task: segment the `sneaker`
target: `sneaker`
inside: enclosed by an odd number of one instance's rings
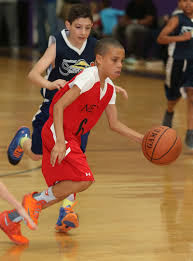
[[[72,208],[75,204],[71,207],[67,207],[63,208],[63,207],[60,208],[58,220],[55,227],[56,231],[60,232],[64,232],[64,233],[69,231],[70,230],[79,226],[79,220],[78,215],[74,212]]]
[[[174,112],[169,112],[166,110],[163,120],[162,124],[163,126],[167,126],[171,128],[172,128],[172,122],[174,114]]]
[[[8,216],[9,211],[5,211],[0,214],[0,229],[2,229],[5,234],[16,244],[20,245],[24,245],[29,243],[29,240],[21,234],[21,227],[20,223],[16,223],[11,221]]]
[[[193,150],[193,130],[187,130],[186,134],[185,143],[186,144],[188,148]]]
[[[33,199],[33,195],[37,193],[38,192],[32,192],[34,193],[26,194],[23,198],[22,204],[24,208],[33,221],[37,226],[38,222],[38,219],[40,211],[41,212],[43,204],[45,204],[45,202],[44,200],[40,201],[37,201],[34,197]],[[28,227],[32,230],[34,230],[34,228],[32,227],[28,221],[26,221]]]
[[[24,152],[20,145],[20,142],[21,138],[26,137],[30,138],[30,132],[29,128],[25,127],[21,127],[17,132],[11,142],[8,148],[7,153],[9,162],[13,165],[17,165],[21,159],[23,155]]]

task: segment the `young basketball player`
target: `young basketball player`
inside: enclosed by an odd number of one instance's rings
[[[24,152],[33,160],[38,160],[42,158],[42,142],[41,133],[43,126],[48,118],[49,114],[49,108],[52,100],[57,91],[62,87],[78,73],[89,66],[93,66],[95,58],[94,50],[97,40],[94,38],[89,36],[92,26],[93,21],[90,9],[83,5],[79,4],[77,5],[73,5],[69,13],[68,19],[66,22],[67,32],[65,29],[58,34],[50,37],[50,43],[48,48],[43,56],[33,68],[29,74],[29,79],[37,86],[43,87],[41,91],[44,98],[44,100],[40,108],[32,120],[33,130],[32,139],[30,139],[30,132],[29,128],[23,127],[19,129],[9,146],[8,151],[8,159],[11,164],[18,164],[22,157]],[[56,225],[56,229],[65,232],[71,228],[75,228],[75,225],[64,227],[62,225],[62,221],[64,217],[67,218],[69,210],[68,207],[71,207],[74,201],[75,197],[74,195],[70,195],[63,203],[63,205],[60,209],[59,217]],[[81,148],[85,153],[88,136],[88,133],[81,136]],[[127,93],[121,88],[117,86],[117,91],[122,93],[127,98]],[[46,69],[48,74],[47,79],[42,76]],[[78,217],[76,222],[78,225]]]
[[[12,205],[15,209],[20,215],[20,217],[27,221],[30,225],[33,230],[37,229],[37,225],[33,222],[26,212],[24,208],[22,206],[8,190],[5,185],[1,182],[0,183],[0,197],[2,198]],[[14,231],[14,230],[17,231],[16,235],[12,237],[12,239],[14,242],[20,240],[20,238],[21,234],[19,233],[20,229],[20,224],[16,225],[16,223],[12,223],[10,224],[9,225],[9,220],[3,220],[8,223],[10,228],[10,229]],[[23,240],[22,242],[26,244],[28,243],[28,239],[22,236]],[[12,211],[8,214],[11,216],[12,215]],[[0,219],[0,224],[1,222],[1,217]],[[3,228],[2,229],[3,231]]]
[[[104,38],[97,43],[96,48],[96,66],[87,68],[76,76],[63,87],[54,97],[50,109],[50,115],[48,120],[45,124],[42,131],[43,150],[42,171],[45,179],[48,185],[48,189],[40,193],[35,192],[24,196],[23,201],[24,208],[27,209],[33,221],[37,224],[40,211],[62,200],[71,194],[80,192],[85,190],[93,183],[94,179],[93,174],[87,162],[86,157],[80,148],[81,140],[81,135],[90,131],[97,122],[105,109],[109,125],[111,129],[128,138],[140,143],[142,142],[143,136],[121,123],[118,119],[116,105],[115,107],[116,94],[114,85],[111,79],[116,79],[120,75],[125,52],[123,48],[119,42],[109,38]],[[17,219],[10,219],[9,215],[10,211],[4,211],[0,216],[2,221],[0,225],[11,240],[15,233],[5,223],[5,218],[9,219],[10,225],[14,222],[18,224],[19,215],[16,211],[12,211]],[[71,220],[74,221],[74,214],[71,212]],[[18,243],[23,243],[21,239]],[[31,228],[30,224],[27,225]]]
[[[163,29],[160,34],[158,38],[158,43],[163,44],[169,44],[168,53],[168,59],[166,67],[166,75],[165,88],[167,100],[168,100],[167,109],[165,113],[163,121],[163,125],[167,126],[172,127],[172,121],[174,114],[174,108],[181,98],[180,87],[184,87],[187,95],[187,126],[188,128],[186,134],[185,142],[189,149],[193,149],[193,40],[192,36],[193,28],[193,0],[179,0],[179,5],[183,12],[184,13],[179,13],[172,17],[167,24]]]

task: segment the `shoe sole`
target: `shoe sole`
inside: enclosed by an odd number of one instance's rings
[[[20,159],[18,160],[14,160],[10,157],[9,153],[9,149],[14,139],[18,132],[21,128],[28,128],[29,130],[29,128],[25,126],[22,126],[18,128],[16,133],[10,144],[7,146],[7,155],[9,163],[13,165],[17,165],[21,160],[23,156],[23,153]]]
[[[7,234],[2,226],[0,226],[0,228],[6,235],[11,241],[18,245],[26,245],[30,242],[29,241],[24,243],[25,242],[20,242],[15,240]]]
[[[21,242],[13,239],[12,237],[8,235],[6,231],[5,232],[4,227],[1,226],[1,224],[0,225],[0,229],[2,230],[11,241],[18,245],[26,245],[30,242],[29,241],[25,242]],[[26,240],[28,240],[27,237]],[[1,222],[1,219],[0,221]]]
[[[56,225],[55,228],[57,232],[65,233],[74,228],[77,228],[79,225],[79,220],[77,214],[71,213],[69,213],[66,218],[65,216],[62,221],[62,225],[60,226]]]

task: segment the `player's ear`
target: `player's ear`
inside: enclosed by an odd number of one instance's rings
[[[70,30],[71,25],[69,21],[67,20],[65,21],[65,25],[68,31],[69,30]]]
[[[96,54],[96,62],[99,66],[102,62],[102,56],[100,54]]]

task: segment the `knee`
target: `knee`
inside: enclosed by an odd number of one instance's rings
[[[89,188],[93,182],[94,181],[82,181],[81,184],[80,188],[80,192],[85,190]]]

